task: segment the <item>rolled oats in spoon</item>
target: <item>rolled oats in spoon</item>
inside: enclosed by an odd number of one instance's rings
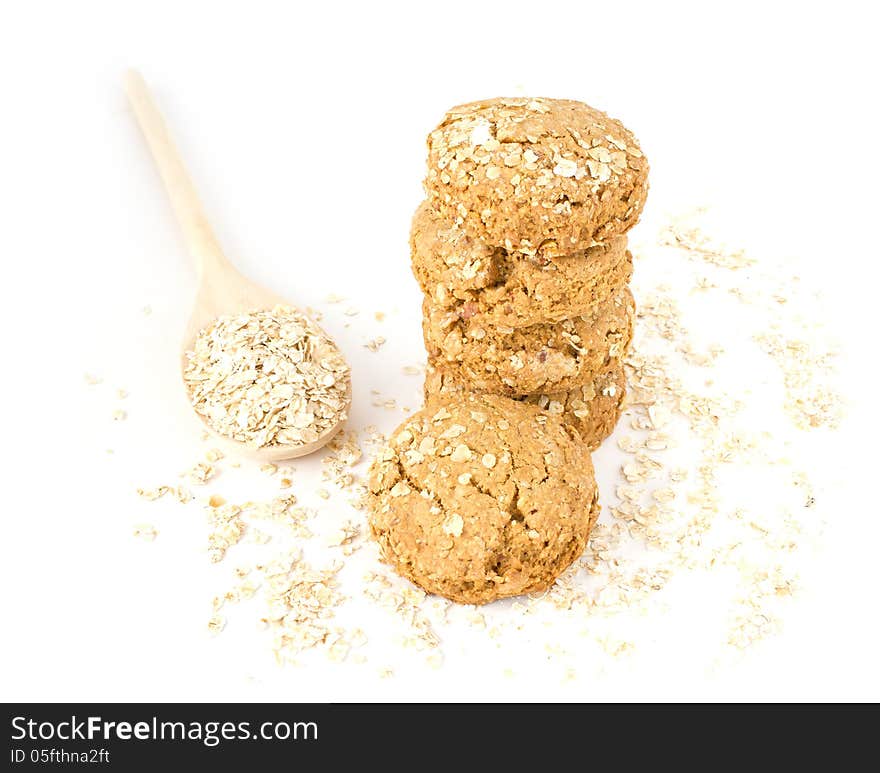
[[[313,443],[345,420],[349,403],[350,369],[338,348],[315,323],[294,308],[279,306],[272,309],[219,317],[197,335],[192,350],[186,352],[184,379],[193,407],[215,433],[255,448]]]

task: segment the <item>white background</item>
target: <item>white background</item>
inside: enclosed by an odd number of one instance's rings
[[[865,3],[372,3],[152,2],[5,2],[0,11],[0,203],[2,207],[4,460],[0,570],[2,592],[0,694],[3,699],[243,699],[313,700],[880,699],[875,562],[877,530],[875,366],[878,174],[875,24]],[[724,211],[749,245],[797,256],[801,275],[826,291],[825,315],[845,344],[849,417],[834,448],[844,455],[849,479],[834,492],[834,521],[809,585],[791,607],[782,633],[725,670],[667,669],[658,655],[653,666],[564,685],[547,675],[547,653],[504,641],[519,663],[518,679],[506,678],[460,648],[441,669],[379,680],[375,668],[266,669],[266,651],[228,631],[213,641],[205,635],[206,602],[217,588],[199,551],[205,533],[197,515],[164,517],[157,542],[148,546],[131,539],[131,522],[159,518],[131,494],[133,486],[163,483],[191,464],[202,446],[176,384],[176,352],[194,287],[194,274],[119,85],[128,66],[137,66],[154,87],[228,252],[245,272],[305,306],[336,292],[364,311],[350,329],[338,313],[325,321],[353,360],[357,389],[354,422],[381,421],[387,431],[400,418],[369,408],[369,387],[418,405],[419,383],[398,376],[401,365],[420,361],[419,294],[407,267],[407,223],[421,195],[425,135],[450,105],[487,96],[525,94],[581,98],[620,118],[636,132],[652,164],[652,187],[646,219],[709,200]],[[131,390],[128,422],[110,422],[115,385]],[[390,340],[379,358],[359,344],[380,333]],[[104,393],[83,386],[85,370],[105,377]],[[374,309],[389,312],[383,327],[371,319]]]

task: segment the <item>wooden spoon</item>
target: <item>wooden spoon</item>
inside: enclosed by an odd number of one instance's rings
[[[125,88],[128,98],[157,165],[189,250],[196,262],[198,285],[193,312],[184,336],[181,357],[183,370],[187,365],[186,353],[192,349],[199,332],[220,316],[270,309],[280,305],[291,307],[287,300],[241,275],[225,256],[204,213],[196,190],[174,145],[164,120],[154,103],[146,83],[138,72],[130,70],[125,75]],[[226,447],[264,461],[274,461],[299,457],[311,453],[325,445],[341,428],[344,420],[327,429],[316,440],[299,445],[281,444],[256,448],[218,433],[197,413],[207,429]],[[350,404],[350,386],[347,400]]]

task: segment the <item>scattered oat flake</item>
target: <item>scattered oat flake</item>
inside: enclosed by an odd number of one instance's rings
[[[149,501],[154,501],[161,498],[166,494],[172,491],[171,487],[164,485],[158,486],[158,487],[146,489],[140,487],[136,489],[137,493],[140,497]]]
[[[174,494],[177,499],[180,503],[185,504],[191,501],[194,497],[190,490],[185,487],[181,486],[174,487]]]
[[[144,541],[151,542],[155,540],[158,535],[158,532],[154,526],[150,524],[136,524],[133,529],[133,536]]]
[[[205,462],[199,462],[184,474],[194,485],[204,485],[217,474],[217,469],[213,466]]]

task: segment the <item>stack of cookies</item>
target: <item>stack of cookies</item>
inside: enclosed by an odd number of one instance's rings
[[[594,448],[614,429],[626,390],[622,362],[632,336],[635,306],[628,284],[633,268],[625,234],[638,220],[646,196],[648,165],[634,137],[621,123],[577,101],[523,98],[488,100],[453,108],[428,138],[427,197],[414,216],[411,234],[411,256],[414,273],[424,293],[423,328],[428,357],[426,397],[460,391],[495,394],[534,404],[574,427],[587,447]]]
[[[386,561],[424,589],[470,605],[547,589],[583,551],[600,510],[590,452],[614,429],[624,395],[623,359],[633,333],[634,303],[628,285],[633,265],[624,234],[639,218],[646,192],[648,166],[629,130],[604,114],[576,101],[541,99],[497,99],[454,108],[429,138],[427,198],[415,214],[411,235],[413,270],[424,292],[423,329],[429,356],[425,407],[398,426],[372,464],[367,494],[371,531]]]

